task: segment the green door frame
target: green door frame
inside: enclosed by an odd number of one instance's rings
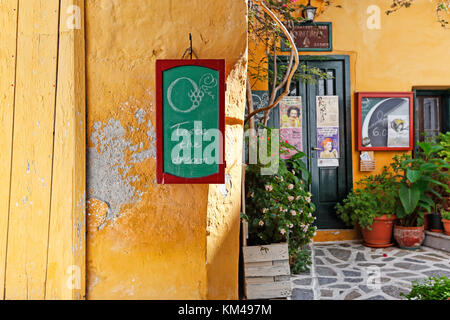
[[[347,169],[346,172],[346,184],[347,192],[350,192],[353,187],[353,169],[352,134],[353,123],[352,120],[351,97],[350,65],[350,57],[347,55],[299,55],[300,62],[315,61],[325,62],[330,61],[339,61],[344,63],[344,109],[345,107],[344,116],[344,123],[346,139],[345,148],[345,158],[346,156],[345,164]],[[277,106],[276,108],[272,109],[270,113],[270,119],[268,123],[269,127],[280,128],[279,110]],[[287,64],[290,56],[278,56],[282,62]],[[269,55],[269,69],[271,68],[272,60]],[[312,169],[308,160],[308,168]],[[271,92],[269,88],[269,96]]]

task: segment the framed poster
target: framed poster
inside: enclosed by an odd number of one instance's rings
[[[318,160],[318,167],[335,167],[339,166],[339,96],[316,96],[316,117]]]
[[[281,100],[279,104],[280,116],[280,134],[282,139],[295,147],[300,151],[304,150],[303,149],[303,143],[302,120],[302,96],[286,96]],[[288,154],[282,154],[281,157],[283,159],[288,159],[292,157],[296,152],[295,150],[291,150]]]
[[[357,143],[359,151],[372,150],[412,150],[413,146],[413,92],[357,92],[358,114]]]
[[[298,51],[332,51],[332,22],[307,22],[305,23],[296,23],[293,28],[289,28],[292,34]],[[282,51],[290,51],[289,47],[282,41],[281,46]]]
[[[224,142],[225,126],[225,60],[156,60],[157,126],[157,183],[162,184],[225,184]]]

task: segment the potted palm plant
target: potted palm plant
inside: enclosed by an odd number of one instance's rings
[[[394,176],[385,166],[381,174],[374,175],[370,175],[357,182],[358,187],[353,190],[342,203],[338,203],[336,206],[337,213],[342,220],[348,225],[359,226],[364,240],[364,245],[376,248],[381,248],[393,245],[392,239],[393,225],[396,218],[394,213],[395,211],[395,195],[397,191],[397,186]]]
[[[394,237],[401,248],[410,249],[415,249],[419,248],[423,241],[425,236],[424,229],[424,218],[426,212],[431,213],[432,209],[436,207],[435,198],[442,198],[442,192],[449,192],[448,185],[440,181],[448,179],[448,173],[442,168],[449,168],[449,163],[438,157],[437,153],[442,150],[442,147],[432,142],[421,142],[417,143],[422,150],[417,158],[411,159],[410,155],[395,156],[394,161],[391,165],[399,180],[398,197],[398,203],[396,213],[399,223],[394,226]]]

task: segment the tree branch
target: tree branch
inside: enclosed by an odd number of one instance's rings
[[[283,33],[287,38],[290,44],[291,48],[291,56],[293,56],[295,61],[294,65],[291,69],[286,71],[287,75],[285,85],[286,86],[284,92],[273,102],[266,107],[255,110],[249,113],[245,120],[245,124],[256,114],[260,112],[264,112],[268,111],[277,106],[280,101],[289,93],[291,81],[298,67],[299,63],[297,48],[293,39],[291,35],[285,26],[281,21],[266,5],[263,0],[252,0],[262,8],[264,12],[268,14],[276,23],[280,28]],[[276,49],[275,51],[275,58],[276,56]],[[274,79],[275,83],[276,83],[276,78]]]

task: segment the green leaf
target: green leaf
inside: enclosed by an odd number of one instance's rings
[[[397,206],[396,209],[396,214],[397,218],[401,219],[405,217],[406,215],[407,217],[407,215],[403,207],[404,206]]]
[[[402,185],[399,191],[399,197],[404,209],[407,214],[411,214],[415,209],[416,208],[420,198],[421,193],[419,189],[416,188],[418,187],[413,186],[409,188],[404,185]]]
[[[416,182],[420,177],[421,176],[421,172],[419,170],[415,170],[408,168],[406,172],[407,179],[412,183]]]

